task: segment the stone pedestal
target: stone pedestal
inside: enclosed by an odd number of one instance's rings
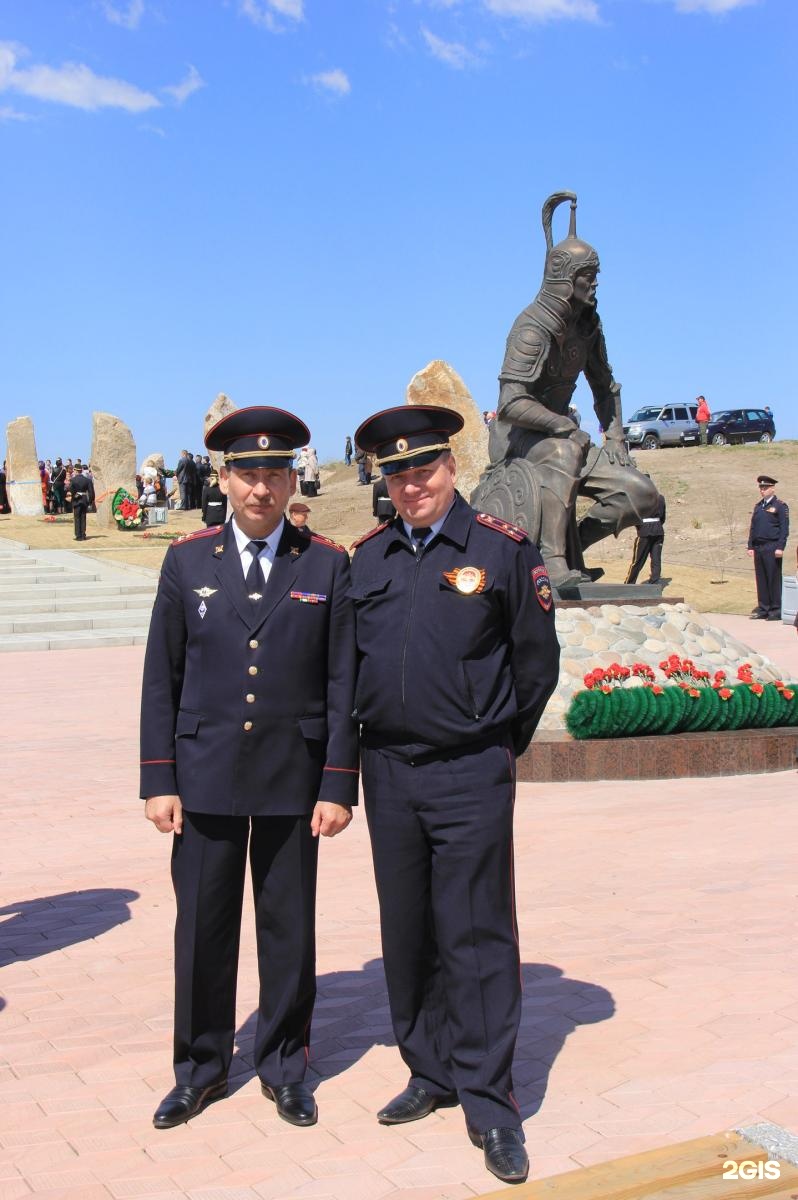
[[[132,496],[136,497],[136,448],[132,433],[128,426],[118,418],[109,413],[93,412],[92,417],[92,439],[90,460],[97,500],[97,522],[102,528],[115,525],[110,504],[118,487],[125,487]]]
[[[488,432],[481,415],[463,380],[451,366],[442,360],[433,360],[429,365],[415,375],[408,386],[406,395],[407,403],[419,405],[425,404],[438,405],[455,410],[464,418],[465,423],[462,431],[452,438],[452,446],[457,464],[457,487],[461,494],[467,499],[475,487],[488,460]]]
[[[7,488],[13,514],[20,516],[37,516],[43,514],[41,480],[36,449],[33,421],[30,417],[20,417],[7,424]]]
[[[237,406],[223,393],[219,393],[205,415],[203,425],[203,437],[207,434],[208,430],[226,416],[235,411]],[[214,470],[218,473],[219,469],[223,464],[223,454],[219,451],[209,451],[209,456]]]

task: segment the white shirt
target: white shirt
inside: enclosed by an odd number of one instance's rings
[[[284,516],[276,529],[266,538],[266,544],[258,557],[265,584],[268,579],[285,523]],[[233,517],[231,523],[240,557],[243,574],[246,579],[253,557],[251,551],[247,548],[250,541],[263,539],[253,539],[241,531]]]

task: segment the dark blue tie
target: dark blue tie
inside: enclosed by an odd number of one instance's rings
[[[259,561],[259,555],[267,544],[267,540],[252,540],[247,543],[247,548],[252,556],[252,561],[248,570],[245,581],[250,600],[255,604],[259,603],[262,598],[264,583],[263,573]]]

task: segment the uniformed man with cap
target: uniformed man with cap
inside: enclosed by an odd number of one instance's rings
[[[296,1125],[311,1125],[318,1119],[313,1095],[303,1082],[315,992],[314,905],[319,834],[332,837],[348,825],[357,790],[357,731],[352,719],[355,649],[348,555],[328,539],[302,534],[284,519],[284,510],[295,488],[294,449],[308,441],[310,431],[297,417],[272,407],[255,407],[230,413],[207,432],[206,447],[224,452],[220,480],[235,515],[226,525],[193,534],[171,545],[165,558],[150,629],[143,676],[141,796],[146,799],[146,815],[162,833],[172,833],[172,875],[176,895],[174,1064],[176,1083],[154,1114],[155,1127],[168,1128],[188,1120],[225,1093],[234,1040],[237,960],[247,853],[253,882],[260,983],[254,1062],[265,1095],[276,1103],[279,1116]]]
[[[753,510],[748,541],[748,553],[754,560],[757,594],[757,605],[750,615],[751,619],[781,620],[782,560],[789,532],[789,510],[787,505],[775,496],[775,487],[778,481],[768,475],[757,476],[760,500]]]
[[[383,953],[394,1031],[410,1075],[408,1087],[377,1114],[379,1122],[390,1125],[423,1118],[438,1106],[461,1103],[472,1142],[483,1147],[487,1168],[507,1183],[526,1179],[528,1164],[518,1107],[512,1095],[511,1068],[521,1009],[519,952],[514,904],[512,835],[516,756],[525,750],[557,680],[559,655],[550,584],[539,552],[521,529],[472,509],[455,489],[456,467],[449,438],[464,424],[458,413],[436,406],[403,406],[373,415],[358,428],[355,445],[376,456],[398,515],[355,542],[352,576],[359,662],[355,712],[361,725],[361,768],[381,912]]]

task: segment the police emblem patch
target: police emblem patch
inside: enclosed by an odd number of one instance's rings
[[[466,566],[461,568],[443,573],[445,579],[461,594],[468,595],[479,593],[484,590],[486,581],[486,573],[485,569],[470,566]]]
[[[546,567],[542,565],[532,569],[531,575],[533,584],[537,598],[542,608],[547,612],[551,610],[553,603],[553,599],[551,586]]]

